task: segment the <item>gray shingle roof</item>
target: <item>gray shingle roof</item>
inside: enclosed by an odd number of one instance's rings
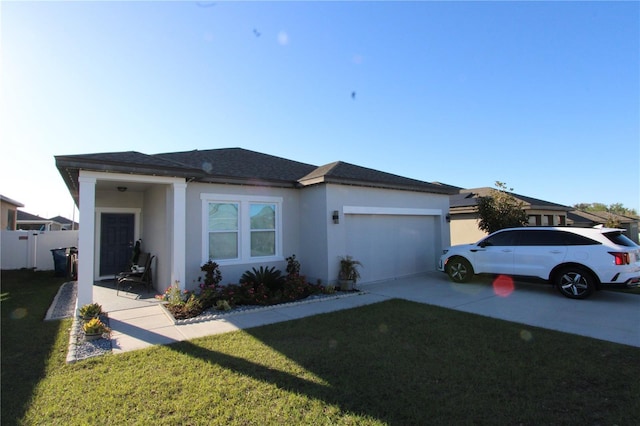
[[[17,210],[17,220],[20,221],[46,221],[51,220],[35,215],[19,210]]]
[[[154,158],[160,159],[183,165],[191,169],[198,169],[206,181],[208,177],[223,177],[254,179],[269,181],[283,181],[294,182],[315,168],[315,166],[286,159],[240,148],[229,148],[227,149],[214,149],[201,151],[197,150],[193,151],[159,154],[153,155]]]
[[[0,194],[0,200],[1,202],[5,202],[8,204],[10,204],[16,207],[23,207],[25,206],[21,203],[10,198]]]
[[[452,195],[450,198],[450,204],[451,208],[456,207],[469,207],[477,205],[477,198],[490,195],[492,191],[496,190],[495,188],[485,187],[480,188],[464,189],[458,194]],[[528,208],[535,209],[563,210],[568,211],[574,208],[567,206],[514,193],[511,193],[515,198],[525,203]]]
[[[604,224],[609,220],[614,220],[620,223],[629,223],[636,222],[639,220],[630,217],[609,212],[605,211],[598,211],[588,212],[577,210],[572,210],[568,215],[568,217],[576,222],[587,222],[600,223]]]
[[[400,176],[340,161],[338,161],[317,168],[313,171],[299,180],[302,185],[306,185],[318,183],[331,183],[348,184],[396,189],[400,189],[427,192],[446,194],[450,194],[452,191],[439,185]]]
[[[141,170],[170,171],[174,173],[195,172],[184,165],[169,161],[153,155],[149,155],[134,151],[128,151],[124,152],[86,154],[66,156],[55,156],[57,164],[65,166],[80,166],[84,169],[103,171],[134,172]]]
[[[438,184],[433,184],[342,162],[336,162],[321,167],[240,148],[226,148],[222,149],[199,150],[148,155],[134,151],[63,156],[56,156],[56,165],[73,195],[77,195],[79,170],[110,171],[124,173],[161,175],[166,176],[183,177],[202,182],[247,183],[258,185],[271,185],[295,187],[306,186],[321,183],[332,183],[368,186],[445,194],[450,194],[454,192],[451,188]]]

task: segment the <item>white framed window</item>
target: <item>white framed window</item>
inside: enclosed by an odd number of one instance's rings
[[[203,261],[213,260],[221,264],[245,263],[259,260],[263,261],[282,260],[281,242],[282,238],[281,213],[282,197],[242,196],[215,194],[201,194],[203,218]]]

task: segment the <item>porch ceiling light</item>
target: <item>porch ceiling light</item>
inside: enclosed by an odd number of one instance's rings
[[[125,192],[127,189],[127,187],[125,186],[118,186],[117,189],[119,192]]]

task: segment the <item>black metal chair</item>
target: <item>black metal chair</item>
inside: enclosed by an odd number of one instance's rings
[[[126,286],[130,289],[135,285],[143,285],[147,291],[151,290],[152,284],[152,262],[155,257],[147,254],[143,272],[138,272],[134,271],[121,273],[116,276],[116,283],[117,295],[119,295],[120,288]]]
[[[126,277],[135,276],[139,277],[142,275],[142,271],[137,271],[139,270],[133,268],[139,265],[146,266],[147,261],[149,260],[150,254],[145,252],[139,252],[137,256],[137,260],[134,264],[130,262],[127,266],[127,270],[119,273],[115,275],[115,280],[117,281],[121,279]]]

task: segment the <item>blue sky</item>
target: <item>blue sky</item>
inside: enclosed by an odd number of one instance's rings
[[[467,188],[489,186],[502,180],[517,193],[565,205],[583,202],[621,203],[640,212],[640,8],[639,2],[204,2],[5,2],[0,3],[2,44],[1,193],[25,204],[25,211],[43,216],[73,216],[73,202],[55,166],[54,155],[136,150],[148,154],[198,149],[241,147],[320,166],[338,160],[426,181],[436,181]]]

